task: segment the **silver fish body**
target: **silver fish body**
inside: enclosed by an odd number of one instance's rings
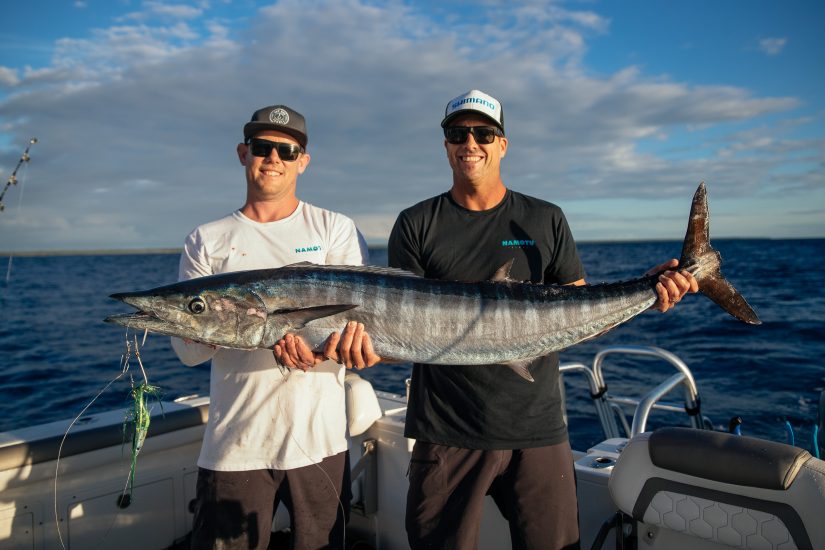
[[[436,364],[487,364],[534,358],[566,347],[616,326],[650,307],[655,301],[655,277],[622,283],[584,287],[556,286],[509,282],[448,282],[426,279],[392,269],[369,267],[325,266],[300,264],[281,268],[261,288],[262,300],[271,311],[281,309],[281,293],[298,297],[301,304],[357,304],[356,308],[304,323],[293,323],[289,311],[269,324],[259,347],[270,348],[285,332],[294,331],[319,349],[331,332],[341,330],[348,319],[365,323],[378,355],[400,360]],[[278,297],[266,292],[278,288]]]
[[[303,263],[280,268],[228,273],[190,280],[145,291],[112,295],[140,310],[138,314],[111,316],[105,321],[220,346],[243,349],[270,348],[287,332],[297,333],[319,351],[330,333],[341,330],[348,320],[363,322],[379,356],[404,361],[435,364],[502,364],[517,365],[599,335],[647,310],[656,300],[656,275],[628,281],[584,286],[557,286],[514,282],[506,278],[506,269],[500,270],[491,282],[457,282],[426,279],[400,270],[379,267],[327,266]],[[759,319],[744,299],[721,275],[719,254],[708,243],[707,203],[705,187],[701,184],[694,198],[680,266],[693,272],[703,293],[740,320],[758,325]]]

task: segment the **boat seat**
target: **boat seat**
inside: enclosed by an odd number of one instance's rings
[[[808,451],[784,444],[732,434],[687,428],[664,428],[654,432],[641,434],[633,438],[622,452],[609,480],[611,497],[619,509],[637,520],[639,548],[687,548],[699,550],[725,548],[799,550],[825,549],[825,461],[812,457]]]

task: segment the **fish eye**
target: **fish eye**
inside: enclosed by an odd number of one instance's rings
[[[203,313],[206,309],[206,304],[204,300],[200,297],[196,297],[188,303],[188,308],[192,313],[197,314]]]

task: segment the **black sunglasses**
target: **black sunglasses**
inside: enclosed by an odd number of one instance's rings
[[[267,140],[253,138],[249,142],[251,154],[258,157],[266,157],[270,156],[273,149],[277,150],[278,157],[283,161],[291,162],[297,160],[299,156],[303,151],[302,147],[296,144],[283,142],[278,142]]]
[[[444,136],[448,143],[458,145],[466,142],[471,132],[475,141],[479,144],[489,144],[493,142],[496,136],[503,137],[503,133],[499,128],[491,126],[448,126],[444,128]]]

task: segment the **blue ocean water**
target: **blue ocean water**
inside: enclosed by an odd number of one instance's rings
[[[762,326],[743,325],[700,296],[690,296],[670,313],[648,312],[596,339],[562,352],[562,362],[590,363],[597,350],[611,345],[651,345],[665,348],[681,357],[693,371],[700,391],[703,411],[722,430],[733,415],[743,417],[742,433],[785,442],[785,420],[794,427],[798,445],[809,447],[820,392],[825,385],[825,240],[722,240],[713,242],[724,258],[723,272],[762,317]],[[3,396],[0,432],[75,416],[118,373],[126,335],[122,328],[101,322],[105,316],[130,309],[108,298],[110,293],[150,288],[176,280],[178,256],[171,254],[13,257],[9,281],[0,281],[0,387]],[[591,283],[634,278],[653,265],[680,254],[680,242],[638,242],[634,243],[581,243],[580,249]],[[209,366],[185,367],[175,357],[166,337],[150,335],[140,353],[150,381],[161,388],[166,399],[208,392]],[[640,388],[650,389],[674,372],[657,361],[615,359],[604,368],[611,394],[637,396]],[[567,386],[569,425],[573,447],[583,449],[602,439],[584,379],[570,375]],[[409,365],[380,365],[361,372],[378,389],[401,393],[410,371]],[[125,377],[105,391],[90,409],[91,413],[125,407],[130,385]],[[386,250],[374,249],[371,263],[386,266]],[[654,413],[652,424],[673,419]],[[5,272],[9,258],[0,256],[0,266]],[[667,400],[680,402],[681,392]]]

